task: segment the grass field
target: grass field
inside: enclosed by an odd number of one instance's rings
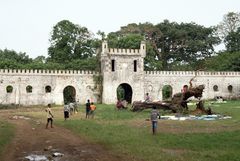
[[[84,106],[80,106],[80,112],[72,116],[69,120],[65,121],[63,119],[62,107],[54,107],[55,123],[68,129],[92,142],[101,144],[115,153],[119,153],[145,160],[157,161],[159,160],[168,161],[181,161],[185,160],[192,161],[207,161],[218,160],[216,161],[240,160],[240,101],[230,101],[225,104],[215,104],[211,105],[213,111],[219,113],[229,115],[233,117],[233,119],[213,121],[181,121],[159,120],[158,125],[158,133],[155,137],[151,135],[151,130],[150,121],[146,121],[149,117],[149,110],[136,113],[126,110],[119,111],[115,110],[113,105],[97,105],[97,110],[94,119],[85,119],[85,110]],[[22,114],[42,119],[45,122],[45,114],[43,108],[42,111],[37,110],[33,112],[32,110]],[[166,112],[160,111],[163,115]]]
[[[5,146],[10,142],[14,135],[14,127],[10,124],[0,119],[0,159],[3,152]]]
[[[61,121],[57,121],[58,124],[74,131],[74,132],[84,136],[95,142],[103,144],[107,147],[112,149],[116,152],[122,152],[140,158],[147,160],[240,160],[239,151],[240,153],[240,130],[239,126],[240,120],[240,103],[236,101],[233,101],[226,104],[218,104],[212,105],[213,111],[223,114],[230,115],[234,118],[229,120],[207,121],[175,121],[159,120],[159,129],[157,137],[151,135],[150,121],[145,121],[149,116],[149,111],[145,111],[138,113],[133,113],[129,111],[116,111],[113,106],[107,105],[98,105],[98,109],[96,112],[96,118],[92,120],[81,119],[77,118],[72,119],[66,122]],[[83,108],[80,112],[84,112]]]

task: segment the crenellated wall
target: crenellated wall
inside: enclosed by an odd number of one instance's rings
[[[118,55],[124,55],[122,54],[127,55],[140,55],[141,54],[140,49],[122,49],[114,48],[110,48],[109,50],[109,54]]]
[[[63,70],[20,70],[0,69],[0,104],[9,104],[32,105],[36,105],[43,104],[45,105],[49,103],[58,104],[63,104],[64,99],[63,96],[63,91],[66,86],[71,86],[75,89],[75,93],[76,101],[79,101],[79,103],[85,103],[87,99],[91,99],[95,102],[99,101],[99,93],[96,88],[96,84],[94,81],[94,76],[99,74],[99,73],[92,71]],[[12,86],[12,92],[7,92],[7,86]],[[27,92],[27,86],[32,86],[32,92]],[[46,92],[46,86],[50,86],[51,91]]]
[[[46,104],[50,103],[57,104],[63,104],[64,100],[64,89],[69,86],[75,90],[75,100],[81,103],[85,103],[88,98],[95,102],[101,101],[108,104],[116,103],[117,99],[117,89],[120,85],[128,90],[128,94],[131,93],[131,98],[129,102],[137,100],[143,100],[146,93],[150,94],[151,99],[163,100],[162,92],[165,85],[168,85],[172,87],[172,94],[181,92],[183,85],[189,85],[189,80],[194,77],[193,84],[194,86],[202,84],[206,86],[202,97],[206,99],[211,99],[217,96],[221,96],[229,98],[234,97],[240,97],[240,72],[231,72],[189,71],[144,71],[144,58],[146,55],[146,46],[145,42],[141,42],[139,49],[118,49],[108,48],[108,44],[105,40],[102,44],[101,63],[101,75],[103,79],[102,84],[103,86],[102,97],[100,97],[99,86],[94,80],[94,76],[100,76],[100,73],[93,71],[63,70],[50,70],[0,69],[0,104],[9,104],[32,105]],[[32,92],[27,91],[28,86],[32,87]],[[50,92],[45,89],[51,88]],[[11,91],[8,90],[12,87]]]
[[[240,97],[240,72],[216,72],[196,71],[198,72],[190,71],[146,71],[145,74],[145,92],[149,92],[153,100],[154,99],[158,99],[162,100],[162,92],[163,88],[166,84],[171,86],[173,91],[172,94],[176,93],[181,92],[183,85],[189,85],[189,82],[191,78],[195,77],[193,81],[193,86],[200,85],[202,84],[205,85],[205,89],[203,94],[203,98],[207,99],[211,99],[215,97],[216,96],[222,96],[227,98],[236,97]],[[229,86],[232,86],[232,90],[229,90]],[[216,87],[217,85],[217,90],[215,89],[214,91],[214,86]]]
[[[100,73],[93,71],[76,70],[45,70],[29,69],[31,70],[27,69],[0,69],[0,74],[11,75],[19,74],[19,75],[23,74],[24,75],[29,75],[27,74],[34,75],[76,75],[93,74],[97,74],[97,75]]]

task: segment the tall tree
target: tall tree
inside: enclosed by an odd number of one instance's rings
[[[224,42],[226,46],[227,51],[232,52],[240,51],[240,27],[236,30],[238,31],[233,31],[228,34],[224,40]]]
[[[214,45],[218,45],[220,41],[218,37],[214,35],[215,28],[207,28],[203,26],[193,23],[183,23],[179,24],[174,22],[170,22],[166,20],[165,21],[156,25],[157,28],[162,32],[162,36],[160,40],[156,42],[158,48],[161,54],[161,58],[163,62],[163,69],[176,70],[173,66],[185,65],[186,64],[191,65],[194,69],[199,68],[195,64],[200,60],[211,56],[214,52]]]
[[[236,32],[237,30],[240,26],[240,13],[238,12],[230,12],[228,13],[223,16],[223,20],[219,23],[217,27],[218,29],[218,33],[220,37],[224,40],[227,36],[228,34],[232,32]]]
[[[179,69],[179,66],[186,65],[191,65],[195,69],[199,67],[195,65],[199,62],[199,60],[209,57],[214,53],[214,45],[218,44],[220,41],[218,37],[214,35],[215,28],[208,28],[198,25],[194,23],[183,23],[179,24],[175,22],[170,22],[166,20],[161,23],[154,25],[150,23],[138,24],[130,24],[121,28],[121,30],[108,35],[108,39],[113,39],[112,45],[119,46],[119,41],[123,37],[130,34],[141,35],[144,39],[148,41],[147,46],[147,55],[145,59],[145,68],[152,70],[174,70]],[[121,48],[126,45],[120,44]],[[138,42],[140,45],[140,38]],[[126,43],[126,41],[123,42]]]
[[[72,60],[79,59],[85,59],[93,56],[94,52],[94,48],[92,46],[93,39],[91,34],[86,27],[82,27],[71,22],[67,20],[63,20],[59,22],[53,27],[53,29],[50,41],[51,45],[48,49],[48,53],[51,61],[58,62],[58,63],[69,62]]]

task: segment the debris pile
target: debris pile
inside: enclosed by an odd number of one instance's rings
[[[171,116],[173,115],[165,116],[161,116],[160,119],[165,120],[176,120],[180,121],[189,120],[203,120],[208,121],[221,120],[230,119],[233,117],[229,116],[217,115],[213,114],[215,115],[205,115],[197,116],[193,115],[185,116]]]
[[[30,120],[30,118],[23,116],[14,115],[11,119],[19,120],[18,119]]]

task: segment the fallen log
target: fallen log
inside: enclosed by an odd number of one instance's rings
[[[175,113],[177,112],[181,113],[184,111],[188,111],[188,107],[187,103],[189,102],[189,98],[193,97],[199,100],[195,112],[205,114],[210,114],[212,113],[211,109],[205,110],[203,101],[201,101],[202,95],[205,87],[204,85],[200,85],[195,87],[192,87],[192,82],[193,80],[196,76],[192,78],[189,83],[190,85],[190,87],[186,86],[186,89],[183,90],[183,92],[174,94],[170,102],[160,102],[162,101],[154,102],[147,102],[137,101],[133,102],[131,111],[141,111],[145,109],[152,108],[154,105],[157,109],[170,110]]]
[[[143,111],[141,110],[152,108],[154,106],[158,109],[168,110],[172,110],[170,108],[170,104],[166,102],[160,102],[162,101],[154,102],[146,102],[138,101],[134,101],[132,105],[132,106],[131,110],[134,112],[139,111]]]

